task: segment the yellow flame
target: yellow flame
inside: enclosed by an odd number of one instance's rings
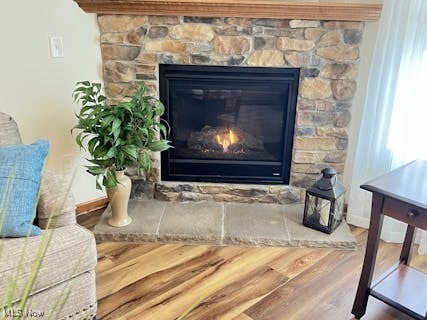
[[[238,140],[238,138],[236,134],[231,130],[229,130],[229,132],[225,134],[217,135],[216,136],[217,143],[221,145],[223,149],[223,152],[227,152],[230,145],[236,143]]]
[[[235,140],[237,140],[232,130],[229,130],[229,138],[230,144],[232,144],[238,141]]]

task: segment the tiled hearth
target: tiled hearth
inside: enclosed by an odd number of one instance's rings
[[[303,205],[250,204],[211,202],[169,202],[153,200],[132,200],[129,205],[129,214],[133,220],[130,225],[119,228],[108,226],[106,222],[112,211],[108,208],[94,230],[97,241],[122,241],[197,244],[230,245],[271,246],[304,247],[330,247],[348,249],[354,249],[357,244],[347,224],[343,222],[333,234],[329,235],[304,227],[301,222],[303,209]]]

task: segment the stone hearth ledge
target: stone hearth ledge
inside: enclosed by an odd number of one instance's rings
[[[299,204],[287,205],[257,203],[253,204],[235,203],[225,203],[209,201],[195,202],[167,202],[155,200],[131,200],[129,206],[129,214],[134,221],[129,225],[121,228],[110,227],[106,222],[111,213],[111,207],[107,208],[99,222],[95,227],[94,232],[97,241],[124,241],[144,243],[148,242],[193,244],[266,246],[301,247],[328,247],[344,249],[356,249],[357,243],[347,224],[343,222],[335,232],[329,235],[304,227],[302,223],[303,205]]]
[[[221,183],[185,182],[159,181],[155,184],[153,198],[165,201],[207,201],[228,202],[251,203],[272,203],[285,204],[302,203],[305,198],[305,189],[286,185],[241,184]],[[135,192],[132,193],[132,198],[143,199],[147,194],[147,188],[142,188],[140,195]],[[144,180],[140,182],[144,185]],[[138,186],[137,182],[135,185]]]

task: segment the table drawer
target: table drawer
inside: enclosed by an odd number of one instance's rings
[[[395,199],[389,198],[385,198],[383,206],[383,214],[389,216],[413,226],[415,226],[423,230],[427,230],[427,210],[406,203]]]

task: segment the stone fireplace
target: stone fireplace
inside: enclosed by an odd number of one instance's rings
[[[292,143],[289,184],[269,184],[247,185],[203,183],[169,182],[161,181],[159,155],[153,155],[157,160],[156,167],[143,179],[134,176],[134,197],[154,194],[157,198],[165,200],[206,200],[252,202],[276,202],[280,203],[301,202],[304,193],[302,188],[312,184],[321,169],[327,166],[333,166],[339,174],[343,173],[347,153],[348,135],[347,129],[351,119],[352,100],[355,92],[359,57],[359,46],[363,35],[364,23],[357,21],[338,21],[228,17],[160,16],[100,14],[98,20],[101,34],[104,80],[107,98],[112,102],[119,101],[133,94],[133,85],[139,81],[143,81],[150,86],[154,94],[159,95],[159,66],[163,64],[174,65],[237,67],[290,68],[299,70],[299,83]]]
[[[94,231],[98,240],[206,243],[220,245],[236,244],[323,247],[354,247],[356,243],[347,225],[343,223],[331,237],[302,226],[304,187],[312,184],[322,168],[332,165],[342,175],[348,150],[348,134],[359,61],[359,49],[364,29],[364,21],[378,20],[382,4],[269,0],[75,0],[84,11],[98,14],[106,94],[110,103],[118,102],[132,95],[136,81],[144,81],[167,106],[166,118],[172,123],[172,138],[177,150],[169,154],[152,154],[157,165],[142,178],[129,172],[133,180],[133,199],[129,206],[129,213],[135,221],[121,230],[108,226],[105,221],[110,215],[108,208]],[[274,170],[264,175],[279,179],[238,181],[240,173],[232,168],[235,176],[218,179],[198,170],[196,164],[216,160],[222,165],[231,160],[243,165],[260,160],[262,165],[287,162],[286,175]],[[285,95],[283,82],[277,87],[271,77],[275,72],[294,75],[291,86],[296,95]],[[185,177],[164,170],[165,162],[168,166],[172,163],[191,161]],[[270,78],[259,81],[250,79],[251,71],[269,74]],[[182,68],[190,77],[178,78]],[[283,124],[285,118],[293,121],[287,129]],[[240,72],[245,81],[235,81]],[[140,200],[148,197],[166,201]],[[207,80],[213,74],[219,82]],[[228,78],[218,71],[234,75]],[[289,150],[280,155],[279,148]]]

